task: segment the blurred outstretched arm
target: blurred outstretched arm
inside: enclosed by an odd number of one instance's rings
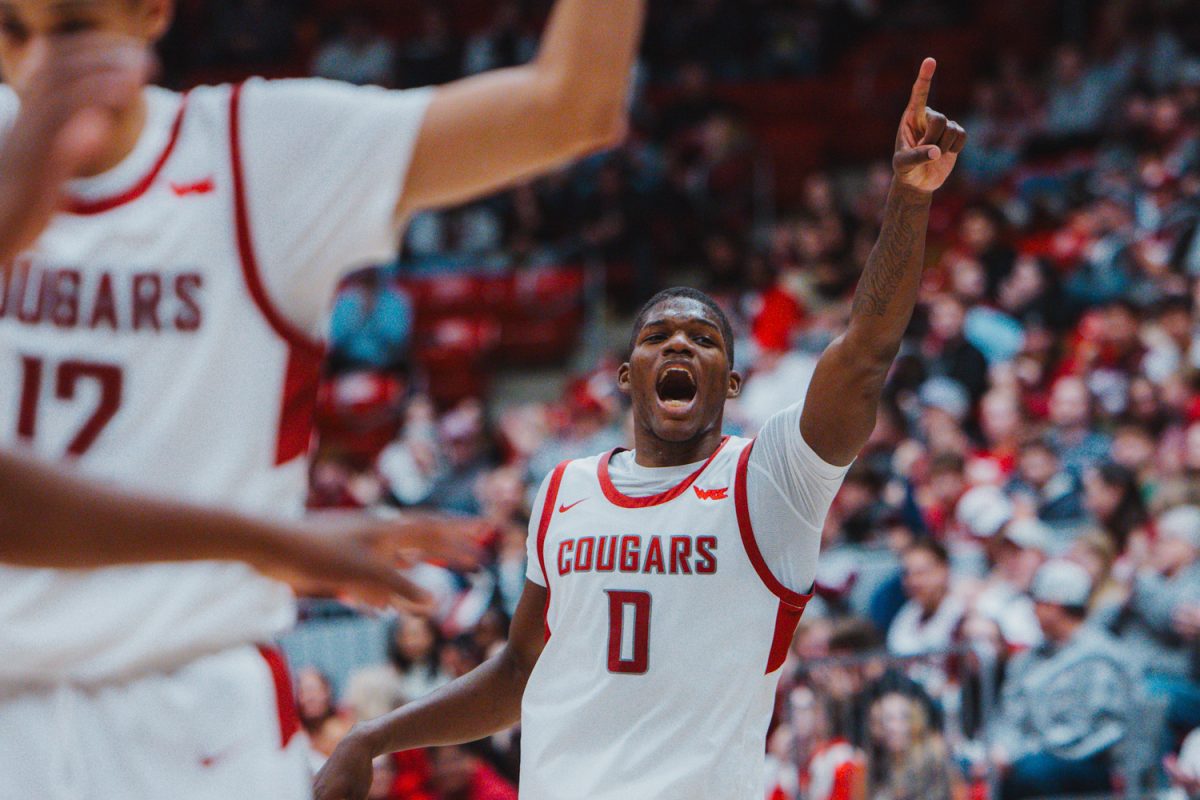
[[[0,561],[20,566],[77,569],[169,561],[230,560],[244,561],[268,575],[288,583],[301,592],[347,594],[368,603],[420,610],[430,600],[425,592],[395,571],[396,552],[409,548],[462,565],[475,561],[478,523],[424,515],[389,521],[350,517],[309,523],[283,524],[120,492],[72,475],[66,470],[0,451]]]

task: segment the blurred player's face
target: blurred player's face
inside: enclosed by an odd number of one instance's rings
[[[161,37],[169,25],[174,0],[0,0],[0,68],[6,81],[20,94],[28,78],[29,56],[38,42],[52,37],[89,32],[102,32],[122,35],[144,40],[149,44]]]
[[[629,362],[621,366],[618,375],[618,385],[632,400],[636,428],[650,433],[659,440],[676,443],[694,441],[721,425],[725,400],[739,395],[742,379],[731,367],[720,323],[704,304],[689,298],[670,298],[652,308],[646,318],[647,322],[638,333]]]

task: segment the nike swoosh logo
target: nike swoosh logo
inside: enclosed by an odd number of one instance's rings
[[[586,500],[588,498],[584,498],[569,505],[559,505],[559,513],[565,513]]]

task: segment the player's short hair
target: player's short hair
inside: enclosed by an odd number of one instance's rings
[[[650,311],[660,303],[674,299],[691,299],[703,305],[714,315],[720,327],[725,344],[725,348],[731,368],[735,360],[734,339],[732,327],[726,315],[717,302],[709,295],[699,290],[688,287],[674,287],[659,292],[649,299],[638,311],[632,328],[627,352],[632,353],[641,330],[648,323]]]

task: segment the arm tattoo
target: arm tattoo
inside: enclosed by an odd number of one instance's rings
[[[885,316],[905,276],[913,269],[919,270],[922,264],[929,200],[899,196],[889,198],[889,205],[894,205],[885,216],[881,233],[864,269],[853,301],[852,314],[856,316]]]

